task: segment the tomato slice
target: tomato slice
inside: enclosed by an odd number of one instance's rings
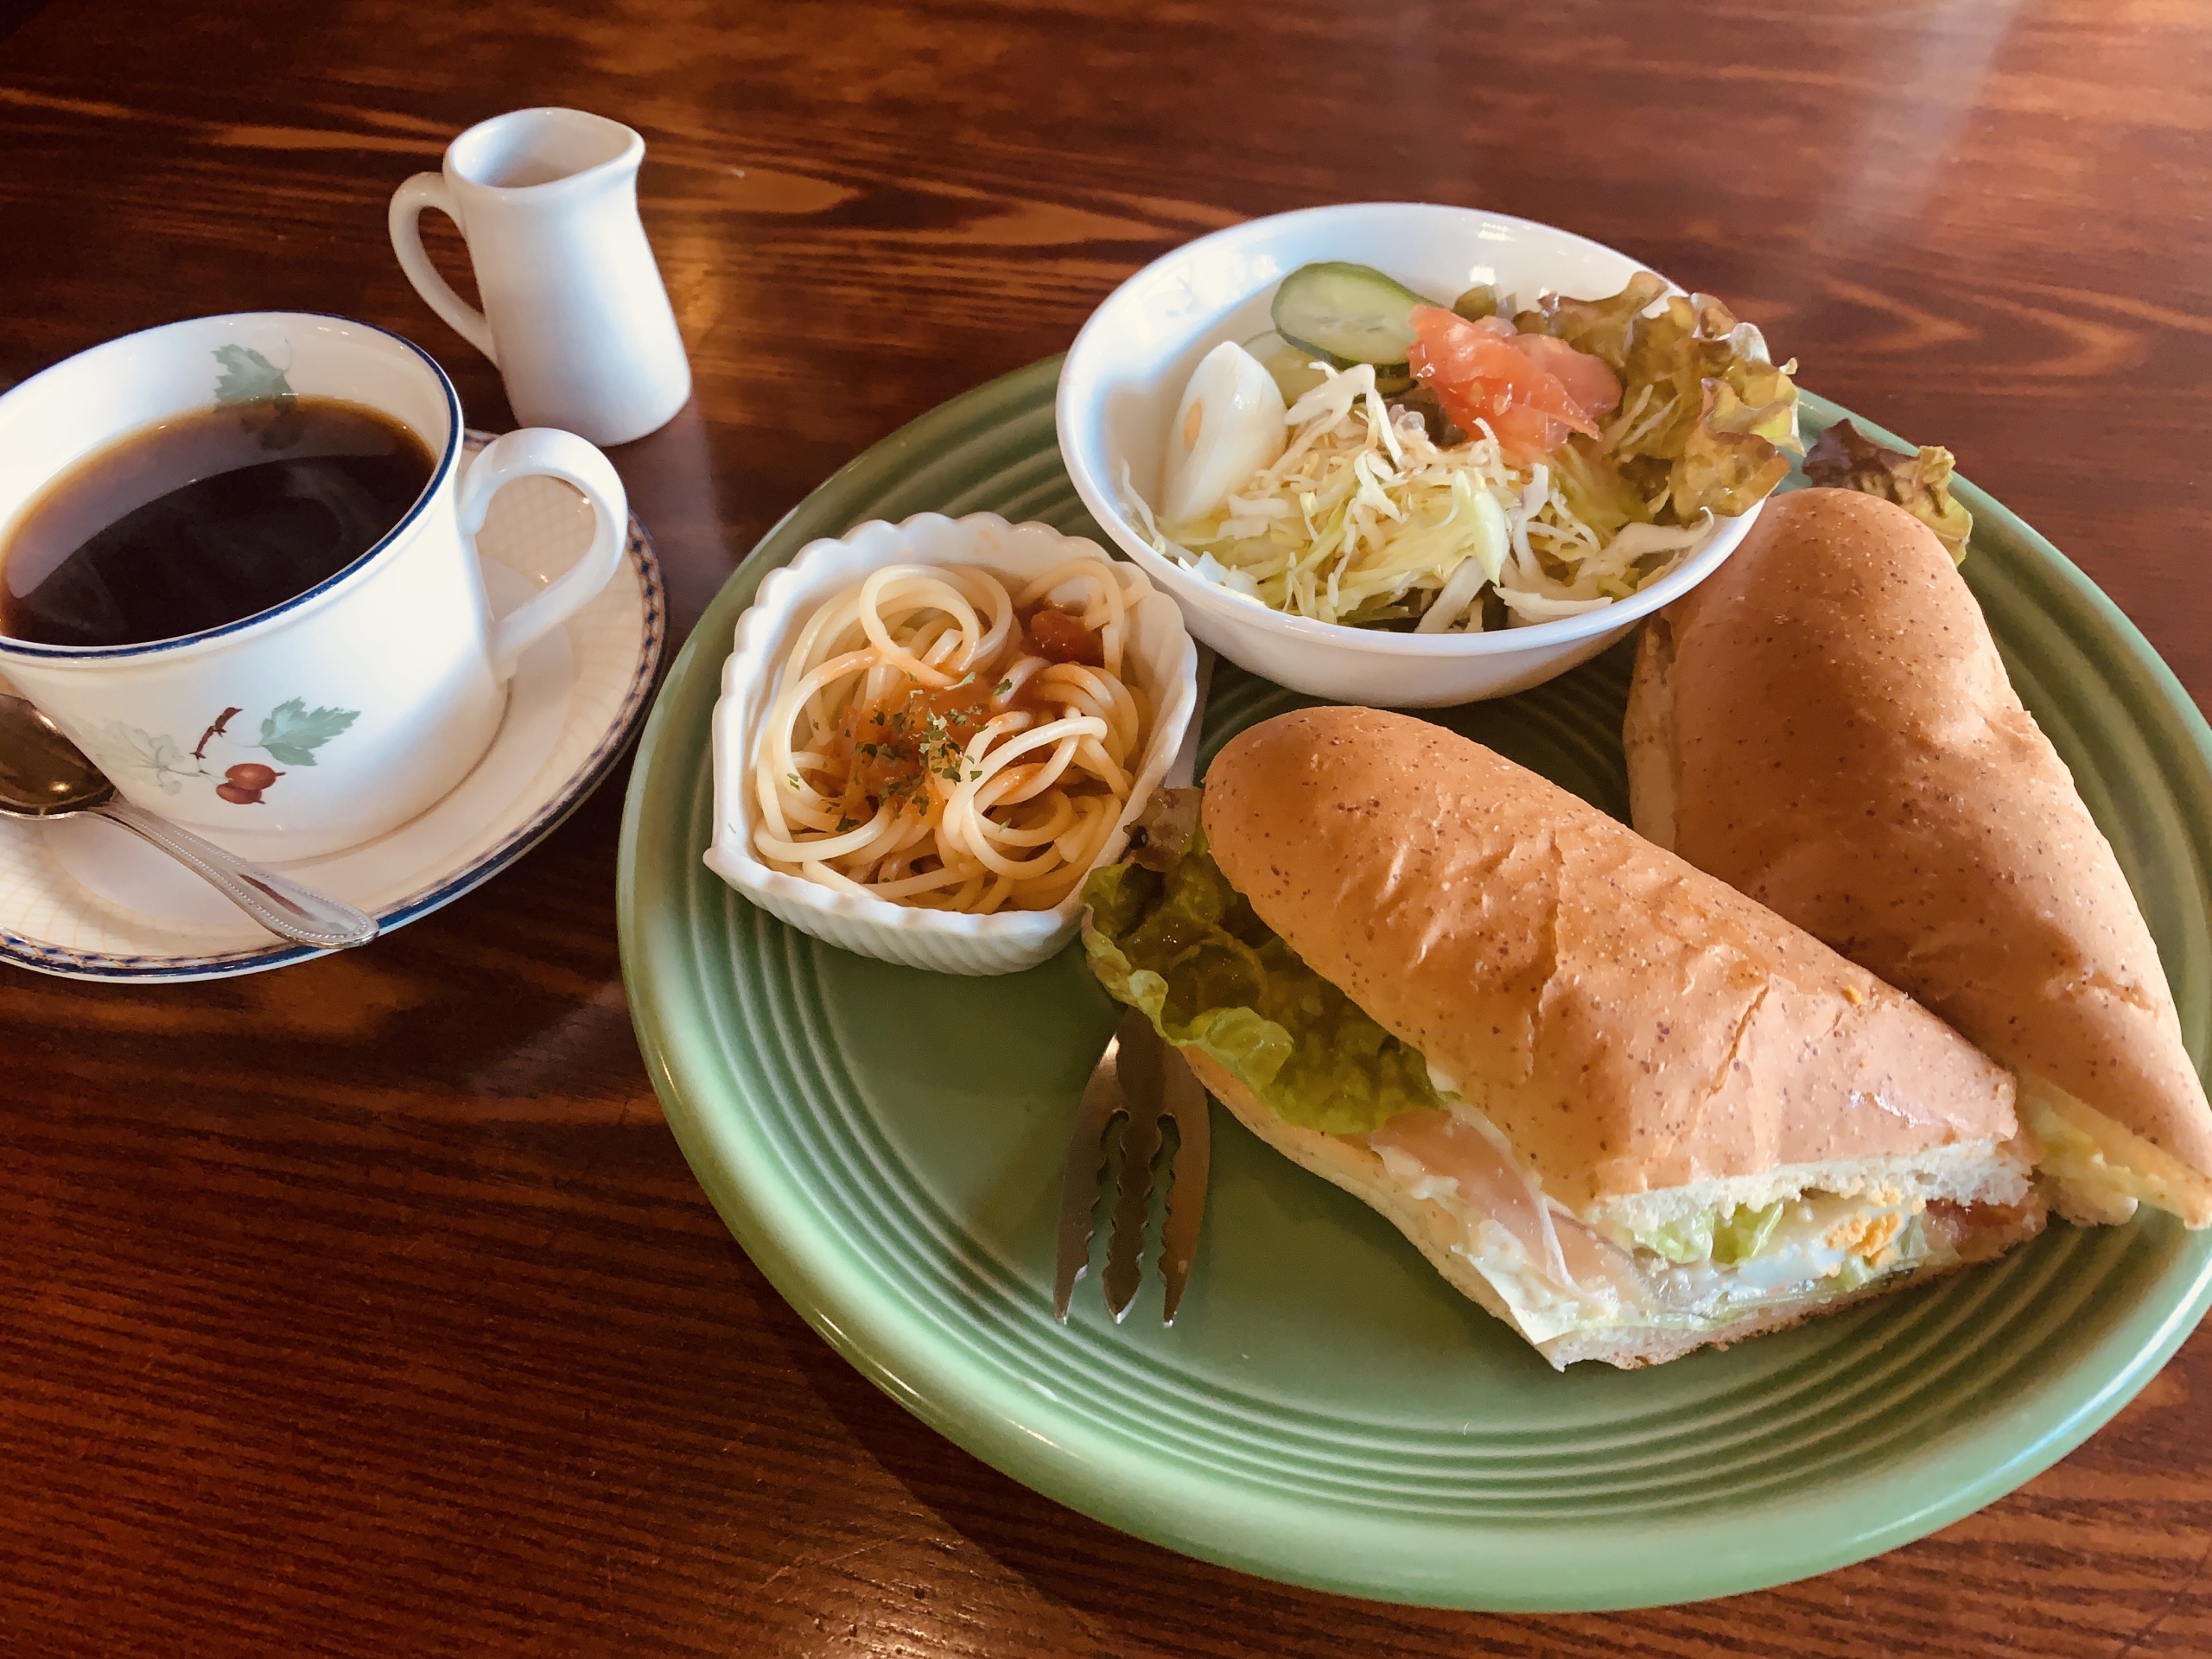
[[[1571,430],[1596,437],[1599,431],[1560,379],[1514,345],[1439,307],[1415,307],[1410,316],[1418,338],[1408,353],[1410,372],[1430,385],[1447,414],[1465,431],[1475,433],[1478,421],[1487,423],[1508,453],[1523,460],[1541,456],[1558,448]]]
[[[1040,606],[1027,620],[1029,632],[1039,654],[1054,663],[1103,666],[1103,642],[1078,619],[1048,606]]]

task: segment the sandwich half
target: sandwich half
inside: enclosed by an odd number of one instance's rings
[[[2193,1229],[2212,1224],[2212,1116],[2149,930],[2116,859],[2060,758],[2014,693],[1981,613],[1939,538],[1910,512],[1867,493],[1826,488],[1774,498],[1739,549],[1711,578],[1646,625],[1625,725],[1634,823],[1643,834],[1777,912],[1924,1004],[2017,1075],[2020,1116],[2044,1147],[2041,1166],[2054,1208],[2079,1222],[2125,1221],[2141,1202],[2173,1212]]]
[[[1239,735],[1213,760],[1204,791],[1173,791],[1151,804],[1130,856],[1090,878],[1084,937],[1093,969],[1112,995],[1147,1012],[1217,1097],[1269,1145],[1376,1208],[1456,1287],[1519,1332],[1557,1367],[1584,1358],[1635,1367],[1779,1327],[2007,1249],[2043,1224],[2007,1074],[1910,1000],[1795,928],[1538,776],[1440,727],[1366,709],[1316,709],[1270,720]]]

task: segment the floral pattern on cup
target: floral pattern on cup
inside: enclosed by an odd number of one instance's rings
[[[226,708],[204,730],[196,746],[188,753],[169,734],[155,735],[114,720],[95,734],[89,752],[111,778],[120,771],[139,772],[166,795],[179,795],[185,780],[195,778],[219,779],[214,791],[225,802],[241,806],[262,804],[263,794],[286,773],[276,767],[312,767],[317,764],[315,751],[346,730],[359,717],[359,711],[327,707],[308,708],[304,698],[294,697],[278,705],[262,719],[257,739],[251,741],[230,735],[231,722],[245,710],[235,706]],[[238,760],[217,772],[208,763],[244,749],[260,749],[277,766],[257,760]]]

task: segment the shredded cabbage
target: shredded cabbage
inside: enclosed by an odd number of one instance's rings
[[[1296,398],[1284,417],[1292,432],[1281,458],[1232,493],[1220,511],[1189,523],[1161,524],[1122,477],[1131,517],[1154,548],[1221,588],[1290,614],[1333,623],[1408,626],[1426,633],[1531,625],[1606,608],[1681,563],[1714,531],[1717,516],[1741,515],[1785,477],[1797,439],[1793,365],[1774,365],[1760,333],[1709,296],[1672,294],[1662,278],[1640,271],[1618,295],[1586,302],[1547,294],[1511,320],[1520,334],[1546,334],[1605,364],[1623,395],[1599,437],[1573,436],[1534,466],[1509,461],[1488,425],[1445,448],[1417,409],[1387,405],[1370,364],[1306,365],[1324,378]],[[1475,315],[1497,296],[1469,295]]]
[[[1288,410],[1292,434],[1282,457],[1232,494],[1221,512],[1192,523],[1161,525],[1126,484],[1133,518],[1155,549],[1217,585],[1291,614],[1343,624],[1421,620],[1423,632],[1482,629],[1478,594],[1486,584],[1503,601],[1510,625],[1602,608],[1627,595],[1706,538],[1713,521],[1660,531],[1657,539],[1623,536],[1624,528],[1656,529],[1643,504],[1586,474],[1509,463],[1488,429],[1449,449],[1434,443],[1417,411],[1389,409],[1376,391],[1371,365],[1339,371],[1321,364],[1327,377]],[[1480,578],[1452,579],[1471,559]],[[1595,524],[1577,510],[1580,494]]]

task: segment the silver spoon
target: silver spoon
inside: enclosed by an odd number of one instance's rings
[[[171,855],[200,875],[269,931],[288,940],[326,950],[364,944],[377,937],[379,924],[365,913],[250,862],[117,797],[114,785],[41,712],[22,698],[0,694],[0,817],[30,819],[89,814],[120,824]]]

